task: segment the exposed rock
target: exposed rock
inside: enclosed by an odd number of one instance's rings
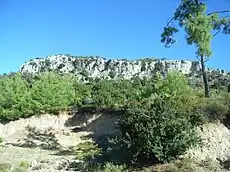
[[[72,73],[76,74],[85,75],[81,72],[87,73],[92,78],[98,77],[103,78],[109,77],[110,79],[113,72],[116,77],[121,76],[128,79],[134,76],[144,77],[145,76],[150,76],[157,71],[161,70],[166,72],[170,70],[176,70],[180,71],[185,74],[196,73],[198,72],[200,67],[198,62],[194,61],[180,60],[161,60],[153,58],[148,58],[141,60],[134,61],[122,60],[107,60],[103,58],[97,57],[80,57],[61,55],[57,55],[53,56],[49,56],[45,58],[38,58],[27,62],[20,67],[20,72],[25,73],[33,73],[33,74],[42,72],[47,71],[56,70],[63,73]]]
[[[125,60],[107,59],[99,57],[84,57],[65,55],[55,55],[53,56],[49,56],[45,58],[37,58],[29,61],[24,64],[20,67],[20,72],[24,74],[33,74],[33,75],[48,71],[56,71],[60,73],[66,73],[75,75],[77,79],[86,82],[90,79],[115,79],[120,77],[127,79],[132,79],[133,77],[137,77],[141,78],[146,77],[151,77],[159,71],[162,75],[166,75],[170,71],[175,70],[179,71],[188,76],[190,81],[192,85],[196,86],[202,84],[202,79],[200,71],[200,65],[198,61],[178,60],[162,60],[154,58],[147,58],[139,60]],[[208,77],[211,86],[215,87],[219,87],[219,85],[223,85],[226,87],[230,80],[230,73],[223,70],[209,69],[207,69]]]
[[[39,117],[33,116],[29,118],[17,120],[18,121],[12,121],[6,125],[0,124],[0,135],[7,144],[11,144],[16,146],[27,147],[38,147],[49,148],[61,145],[62,147],[74,146],[81,142],[79,137],[82,135],[87,134],[86,132],[76,133],[71,131],[71,127],[66,127],[65,125],[66,121],[72,116],[64,113],[58,116],[46,114]]]
[[[0,125],[3,138],[6,142],[6,144],[3,149],[0,149],[0,162],[12,163],[17,163],[21,161],[29,162],[30,166],[30,171],[36,172],[49,171],[53,172],[62,171],[67,171],[68,165],[75,161],[75,155],[68,154],[64,154],[65,150],[67,153],[67,146],[71,153],[71,146],[75,146],[79,143],[86,141],[80,138],[93,133],[95,137],[99,138],[103,135],[108,135],[119,134],[119,129],[116,128],[116,122],[119,117],[114,114],[92,114],[81,119],[83,115],[76,115],[71,116],[67,114],[63,114],[55,117],[47,114],[39,117],[33,117],[26,119],[17,120],[4,125]],[[187,152],[187,156],[191,156],[192,158],[196,159],[198,164],[211,163],[215,167],[221,168],[224,166],[225,168],[229,168],[228,164],[230,157],[230,131],[226,126],[220,123],[208,123],[197,129],[203,140],[203,146],[191,149]],[[63,150],[62,155],[55,153],[55,150],[42,149],[37,146],[34,148],[26,148],[18,147],[18,145],[12,146],[11,142],[18,143],[24,139],[27,133],[26,128],[29,124],[37,127],[35,131],[41,133],[42,136],[49,136],[52,135],[56,137],[60,145],[65,148]],[[85,123],[85,131],[77,132],[73,130],[76,127],[81,123]],[[39,134],[36,134],[32,141],[36,140]],[[40,145],[40,141],[35,143]],[[107,151],[112,148],[107,147]],[[41,141],[46,139],[42,137]],[[67,123],[72,124],[66,126]],[[219,167],[219,164],[223,166]]]
[[[34,116],[26,119],[22,119],[5,124],[0,124],[0,135],[4,141],[3,145],[0,145],[0,163],[5,163],[16,164],[20,162],[27,162],[30,164],[29,171],[34,172],[63,172],[67,171],[71,172],[70,165],[79,162],[76,158],[75,151],[77,144],[87,141],[95,141],[103,136],[115,134],[119,131],[115,128],[114,123],[118,118],[113,114],[98,114],[90,114],[86,116],[77,113],[70,115],[64,113],[58,116],[53,116],[48,114],[42,115],[38,117]],[[83,127],[82,131],[79,132],[74,129],[77,127]]]
[[[207,123],[209,124],[205,124],[201,127],[197,128],[198,133],[201,135],[202,141],[202,145],[198,147],[188,150],[187,155],[188,156],[190,156],[200,162],[210,161],[217,162],[227,162],[227,160],[230,160],[230,131],[224,124],[220,123]]]

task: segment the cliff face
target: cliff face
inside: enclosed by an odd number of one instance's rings
[[[76,75],[78,79],[91,78],[93,79],[98,78],[102,78],[113,79],[119,77],[130,79],[134,77],[139,77],[141,78],[146,77],[150,77],[158,71],[165,75],[169,71],[176,70],[181,72],[194,81],[194,77],[197,83],[201,79],[200,70],[200,65],[198,61],[176,60],[163,60],[152,58],[148,58],[140,60],[131,61],[125,60],[108,60],[103,58],[97,57],[84,57],[65,55],[55,55],[53,56],[49,56],[45,58],[37,58],[29,61],[24,64],[20,67],[20,73],[26,73],[37,74],[43,72],[50,71],[54,70],[61,73],[70,73]],[[222,82],[226,83],[230,81],[230,74],[222,70],[208,69],[209,81],[211,81],[211,86],[215,81],[215,83]]]
[[[145,59],[136,61],[120,60],[108,60],[98,57],[79,57],[64,55],[57,55],[53,56],[49,56],[45,58],[37,58],[29,61],[24,64],[20,67],[20,72],[25,73],[38,73],[51,70],[57,70],[64,73],[73,73],[78,74],[82,72],[83,70],[88,72],[90,77],[107,77],[111,72],[115,72],[116,76],[120,76],[121,75],[125,78],[130,78],[133,76],[139,76],[141,77],[146,76],[150,76],[154,72],[162,70],[166,72],[170,70],[176,70],[180,71],[185,74],[195,73],[199,72],[199,63],[195,61],[175,60],[161,60],[152,58],[150,59]]]

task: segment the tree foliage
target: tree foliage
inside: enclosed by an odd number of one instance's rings
[[[21,75],[19,74],[14,75],[16,76],[5,77],[1,78],[0,81],[0,118],[12,119],[20,117],[25,117],[30,114],[30,111],[28,107],[27,107],[30,95],[26,81],[21,79]]]
[[[102,80],[95,84],[93,88],[92,96],[95,103],[98,107],[121,107],[128,102],[133,100],[135,99],[137,94],[138,94],[137,88],[135,88],[134,84],[129,80],[124,80],[120,79],[122,80],[109,80],[111,81],[106,80]]]
[[[230,18],[226,15],[222,15],[230,12],[230,10],[218,11],[210,13],[207,13],[207,7],[205,3],[201,0],[182,0],[180,4],[176,10],[172,18],[169,19],[163,33],[161,35],[161,42],[165,44],[166,47],[169,47],[176,42],[174,38],[175,33],[179,32],[179,28],[184,28],[186,34],[186,38],[187,44],[191,45],[195,45],[197,49],[196,54],[198,59],[201,63],[202,73],[204,82],[205,92],[205,96],[209,98],[210,94],[207,76],[205,68],[205,63],[209,58],[212,54],[211,46],[211,42],[214,36],[221,32],[225,34],[230,34]]]
[[[33,115],[48,112],[55,112],[69,108],[76,100],[75,96],[74,83],[70,77],[66,76],[64,77],[54,73],[43,74],[34,80],[31,85],[30,81],[20,74],[18,73],[14,76],[0,78],[0,90],[1,88],[0,97],[0,120],[15,120],[19,118],[27,117]]]
[[[169,161],[176,158],[185,152],[189,147],[198,143],[199,139],[194,131],[194,127],[202,122],[202,118],[196,114],[195,107],[196,101],[191,101],[190,98],[194,100],[198,99],[197,95],[193,93],[192,89],[188,86],[184,77],[173,73],[167,76],[166,79],[159,79],[155,86],[155,92],[150,97],[138,102],[136,101],[127,105],[121,124],[121,128],[123,135],[121,142],[123,144],[127,147],[129,152],[133,155],[134,160],[138,161],[144,158],[152,161],[156,158],[160,161]]]
[[[75,98],[75,92],[73,79],[67,76],[63,77],[54,73],[49,73],[48,75],[46,74],[41,76],[39,80],[36,80],[36,83],[35,81],[31,90],[31,99],[35,109],[39,109],[39,111],[50,112],[61,110],[68,109],[71,104],[74,104]]]
[[[230,12],[230,10],[220,11],[209,13],[207,13],[207,6],[203,1],[199,0],[182,0],[180,4],[176,10],[172,18],[170,18],[161,36],[161,42],[165,43],[167,47],[175,43],[174,34],[178,32],[180,27],[184,28],[186,33],[186,39],[188,44],[195,44],[197,47],[197,55],[199,56],[210,57],[211,53],[210,43],[214,35],[212,33],[216,31],[219,33],[220,31],[225,34],[230,34],[230,19],[226,16],[221,15],[222,13],[226,13]]]
[[[55,113],[61,110],[68,110],[73,104],[79,108],[84,104],[88,102],[95,105],[98,108],[121,108],[127,103],[134,100],[140,100],[145,97],[147,97],[153,92],[153,80],[145,80],[137,79],[136,81],[119,79],[115,80],[101,80],[97,82],[91,81],[88,83],[77,82],[74,77],[69,75],[60,75],[54,72],[47,72],[49,73],[44,73],[37,76],[16,74],[12,75],[6,75],[0,78],[0,119],[5,120],[15,120],[19,118],[27,117],[32,115],[46,113]]]

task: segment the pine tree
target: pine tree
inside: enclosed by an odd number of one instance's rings
[[[164,43],[166,47],[169,47],[176,42],[173,36],[180,30],[177,28],[184,28],[186,34],[186,38],[187,44],[191,45],[194,44],[197,49],[196,53],[197,57],[201,64],[201,71],[202,73],[206,97],[210,97],[210,92],[209,88],[207,75],[205,67],[205,62],[211,57],[212,53],[211,46],[211,42],[215,36],[221,32],[225,34],[230,34],[230,18],[226,14],[230,13],[230,10],[218,11],[210,13],[207,13],[207,7],[205,3],[201,0],[182,0],[180,4],[176,10],[173,17],[168,20],[166,27],[164,27],[164,31],[161,36],[161,42]]]

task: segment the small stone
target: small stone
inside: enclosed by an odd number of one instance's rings
[[[30,164],[30,167],[33,168],[37,166],[38,166],[38,162],[36,160],[32,160]]]
[[[41,160],[40,163],[49,163],[49,160]]]
[[[63,135],[70,136],[70,132],[65,132],[65,134]]]
[[[108,146],[107,151],[112,151],[112,149],[113,148],[109,147]]]

